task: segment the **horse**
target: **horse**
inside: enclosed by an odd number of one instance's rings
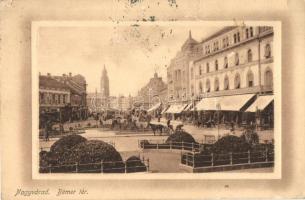
[[[160,136],[162,134],[164,126],[160,124],[153,124],[149,123],[148,126],[150,126],[154,134],[155,137],[155,135],[157,130],[159,130]]]

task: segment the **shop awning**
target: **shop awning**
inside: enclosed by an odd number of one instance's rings
[[[167,106],[162,110],[161,114],[167,113],[166,112],[170,107],[171,106]]]
[[[229,96],[225,96],[220,99],[220,110],[227,111],[240,111],[245,104],[251,100],[255,95],[256,94],[247,94],[243,95],[239,95]]]
[[[147,110],[147,112],[152,112],[159,108],[161,105],[161,103],[158,103],[152,106],[152,107]]]
[[[246,94],[244,95],[239,95],[227,96],[217,97],[205,98],[200,101],[196,106],[196,110],[200,111],[201,110],[213,110],[232,111],[240,111],[243,106],[252,98],[256,95],[252,94]]]
[[[184,109],[183,111],[187,111],[191,110],[193,103],[191,103],[187,104],[187,105]]]
[[[220,100],[222,98],[218,97],[213,97],[209,98],[203,98],[195,107],[197,111],[208,110],[217,110],[217,104]]]
[[[256,112],[258,110],[264,110],[274,99],[273,95],[268,95],[264,96],[259,96],[251,106],[245,111],[247,112]]]
[[[165,113],[181,113],[187,105],[188,104],[179,104],[175,105],[171,105]]]

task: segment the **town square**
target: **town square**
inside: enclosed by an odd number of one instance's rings
[[[133,24],[126,27],[110,26],[103,29],[93,28],[44,28],[39,33],[39,48],[44,49],[38,57],[39,113],[39,173],[181,173],[244,172],[273,172],[274,162],[274,115],[273,58],[273,26],[230,26],[182,27],[144,26]],[[58,33],[62,35],[60,41],[52,40]],[[105,41],[98,39],[98,34],[104,34],[103,38],[110,38]],[[55,59],[62,53],[62,59]],[[84,67],[76,67],[78,63]]]

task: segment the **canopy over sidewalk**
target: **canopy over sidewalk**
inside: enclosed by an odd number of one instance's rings
[[[267,95],[265,96],[259,96],[255,101],[246,111],[247,112],[256,112],[258,110],[263,110],[274,100],[274,96],[272,95]]]
[[[152,107],[147,110],[147,112],[152,112],[159,108],[161,105],[161,103],[158,103],[152,106]]]
[[[167,109],[165,113],[172,113],[177,114],[182,112],[187,105],[188,104],[178,104],[176,105],[172,105]]]
[[[217,97],[205,98],[200,101],[196,106],[196,110],[200,111],[201,110],[213,110],[232,111],[239,111],[256,95],[254,94],[244,94],[246,95],[241,95],[227,96]]]

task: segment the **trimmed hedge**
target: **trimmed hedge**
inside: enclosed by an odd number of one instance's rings
[[[212,147],[212,152],[215,153],[226,153],[233,152],[231,153],[238,152],[247,152],[251,147],[247,142],[239,137],[231,135],[229,135],[221,138],[214,143]]]
[[[71,165],[75,164],[73,167],[68,166],[59,168],[58,169],[54,168],[54,172],[69,172],[76,171],[76,162],[78,163],[77,172],[90,173],[98,173],[102,172],[105,173],[111,173],[124,172],[124,164],[120,155],[113,146],[109,144],[99,140],[90,140],[92,141],[87,141],[80,143],[72,148],[71,152],[68,154],[64,154],[64,157],[60,159],[60,165]],[[103,161],[103,166],[101,165]]]
[[[171,143],[178,142],[195,143],[196,143],[195,139],[192,136],[192,135],[184,131],[175,131],[174,134],[171,135],[167,138],[166,143],[168,143],[173,142]]]
[[[145,165],[141,160],[140,158],[135,156],[133,156],[129,157],[126,161],[126,165],[127,173],[134,172],[145,172],[147,170]]]

